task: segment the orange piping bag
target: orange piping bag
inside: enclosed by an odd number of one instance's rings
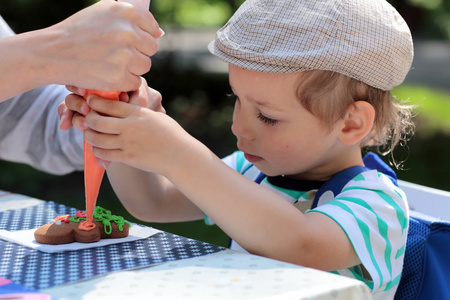
[[[105,170],[98,165],[97,160],[91,149],[91,145],[84,140],[84,180],[85,186],[86,208],[86,221],[79,224],[79,229],[87,231],[94,229],[95,225],[93,222],[93,214]],[[86,100],[88,96],[93,94],[111,100],[119,100],[120,92],[109,92],[94,90],[88,90],[84,97]],[[142,0],[143,5],[149,10],[150,0]],[[117,0],[123,2],[128,2],[125,0]]]
[[[93,222],[93,214],[105,170],[98,165],[96,156],[92,152],[90,144],[84,140],[84,178],[85,190],[86,212],[86,221],[79,224],[79,229],[87,231],[94,229],[95,225]],[[84,97],[86,100],[88,96],[93,94],[106,99],[115,100],[119,100],[120,92],[108,92],[93,90],[88,90]]]

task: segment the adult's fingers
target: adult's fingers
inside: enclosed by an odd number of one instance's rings
[[[136,7],[138,7],[144,10],[149,10],[150,2],[150,0],[118,0],[118,2],[124,2],[129,3]]]
[[[150,71],[152,64],[152,62],[149,56],[135,49],[133,55],[134,58],[131,60],[128,66],[128,71],[130,75],[139,76],[144,74]],[[133,79],[134,82],[137,79]]]

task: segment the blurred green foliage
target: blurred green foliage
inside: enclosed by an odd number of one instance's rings
[[[232,9],[229,4],[225,1],[197,0],[186,0],[182,1],[178,0],[167,0],[163,1],[153,1],[151,8],[151,10],[157,17],[158,22],[162,24],[170,24],[174,26],[201,27],[216,27],[224,24],[232,13]]]
[[[178,69],[170,53],[159,61],[155,61],[151,72],[145,76],[150,85],[162,93],[164,105],[168,114],[175,118],[188,132],[205,143],[209,148],[221,157],[235,151],[235,139],[230,130],[233,104],[225,95],[230,92],[226,74],[207,74],[194,69],[182,70]],[[403,170],[398,171],[399,178],[437,188],[449,190],[450,174],[445,166],[450,166],[450,157],[446,146],[450,144],[450,92],[438,91],[426,87],[402,85],[394,90],[394,94],[402,99],[410,98],[411,103],[420,104],[416,121],[419,129],[407,148],[396,151],[396,157],[407,158]],[[77,172],[64,176],[55,176],[40,172],[28,166],[15,163],[0,161],[0,189],[11,191],[80,208],[84,208],[84,194],[83,173]],[[152,11],[164,29],[168,26],[189,28],[207,26],[215,27],[223,25],[243,0],[153,0],[151,6]],[[0,13],[16,32],[21,32],[46,27],[58,22],[95,1],[89,0],[56,1],[52,0],[1,0]],[[445,39],[450,37],[449,16],[450,8],[447,0],[389,0],[404,17],[416,36]],[[204,226],[202,221],[171,224],[161,224],[143,223],[167,231],[224,246],[229,239],[217,226]],[[105,178],[100,193],[98,203],[133,222],[139,222],[124,210]]]
[[[393,89],[393,94],[399,99],[407,100],[407,104],[417,105],[415,111],[416,115],[414,119],[416,126],[416,130],[415,134],[405,147],[398,148],[395,152],[395,157],[401,160],[406,160],[402,169],[396,171],[399,178],[408,181],[432,187],[450,191],[450,172],[447,170],[450,165],[450,158],[448,150],[450,143],[450,91],[446,90],[440,90],[418,85],[410,85],[404,84]]]
[[[417,105],[416,109],[417,113],[415,120],[416,127],[419,128],[419,133],[421,137],[427,137],[438,134],[450,135],[450,95],[448,91],[430,88],[425,86],[404,84],[393,89],[393,94],[399,99],[406,99],[408,104]]]
[[[388,0],[400,13],[403,16],[410,27],[413,33],[416,37],[437,38],[450,39],[450,1],[446,0]]]

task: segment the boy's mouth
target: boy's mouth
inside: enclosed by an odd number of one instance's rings
[[[257,162],[262,160],[263,159],[262,157],[250,154],[249,153],[245,151],[244,146],[243,148],[238,141],[237,148],[244,153],[244,156],[246,160],[253,164]]]
[[[249,161],[249,162],[254,164],[255,163],[262,160],[262,158],[258,156],[252,155],[244,152],[244,155],[247,161]]]

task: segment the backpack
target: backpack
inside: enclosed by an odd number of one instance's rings
[[[394,299],[399,300],[408,299],[450,299],[450,223],[431,216],[414,211],[410,211],[409,226],[404,258],[404,264],[401,279]],[[397,185],[397,178],[395,172],[388,166],[374,153],[368,153],[363,159],[366,167],[357,166],[346,169],[336,174],[323,184],[316,194],[312,208],[316,207],[322,194],[330,190],[336,195],[340,193],[345,185],[357,175],[368,170],[375,169],[389,177],[394,184]]]
[[[398,300],[409,299],[450,299],[450,222],[414,211],[410,211],[409,228],[405,253],[401,280],[394,299]]]

